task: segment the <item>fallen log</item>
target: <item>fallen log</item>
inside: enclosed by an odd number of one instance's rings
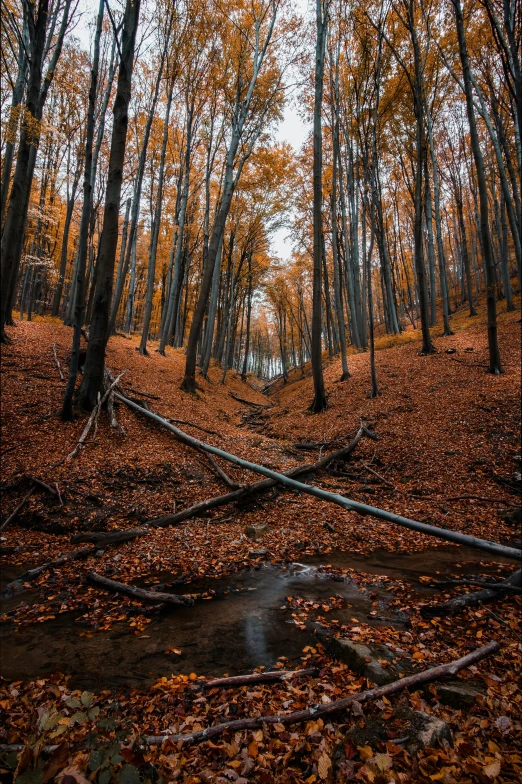
[[[182,441],[197,449],[201,449],[234,464],[265,476],[293,489],[319,498],[324,501],[335,504],[349,511],[354,511],[362,515],[370,515],[418,532],[436,537],[448,541],[482,550],[492,554],[498,555],[520,561],[522,555],[522,551],[455,531],[423,523],[365,504],[358,502],[336,493],[332,493],[311,485],[307,485],[297,481],[286,474],[282,474],[257,464],[240,458],[219,448],[206,444],[190,436],[167,422],[160,416],[144,409],[121,396],[116,393],[115,395],[130,407],[146,416],[172,432]]]
[[[300,723],[323,716],[338,713],[347,709],[355,702],[364,703],[385,697],[407,688],[415,690],[424,685],[446,675],[454,676],[463,669],[497,652],[501,648],[495,640],[455,661],[434,667],[385,685],[326,704],[322,703],[314,705],[308,709],[286,714],[279,714],[234,720],[211,726],[203,730],[185,734],[152,736],[146,736],[146,742],[150,745],[161,745],[166,741],[176,744],[190,745],[216,737],[228,730],[234,732],[259,728],[265,724],[281,724],[285,725]]]
[[[285,671],[279,670],[254,673],[245,675],[217,678],[206,681],[199,681],[194,684],[194,689],[230,688],[238,686],[290,680],[296,677],[302,677],[317,674],[317,668],[310,668],[306,669],[291,671]]]
[[[89,542],[97,545],[98,548],[102,548],[108,545],[114,544],[118,544],[126,542],[149,533],[148,528],[139,528],[135,529],[127,529],[122,531],[108,532],[86,532],[73,535],[70,539],[71,543]]]
[[[189,597],[159,592],[151,591],[116,581],[98,574],[95,572],[90,572],[87,576],[87,581],[92,584],[104,589],[129,596],[140,601],[150,602],[154,604],[166,604],[178,606],[191,606],[195,602]]]
[[[55,560],[41,565],[41,566],[28,570],[17,578],[9,583],[0,593],[0,597],[9,597],[14,593],[20,593],[23,589],[21,584],[25,582],[29,582],[37,578],[40,574],[53,568],[58,567],[71,560],[74,560],[94,554],[96,548],[91,547],[81,548],[81,549],[69,552]]]
[[[230,396],[237,401],[241,403],[252,407],[265,408],[271,408],[272,406],[268,404],[264,404],[251,401],[245,399],[235,394],[236,393],[229,392]]]
[[[85,547],[80,549],[69,552],[50,562],[48,562],[38,567],[36,567],[27,571],[17,578],[17,581],[31,581],[47,570],[58,567],[71,560],[75,560],[81,558],[94,554],[97,548],[89,547]]]
[[[272,479],[264,479],[238,489],[225,495],[214,497],[198,503],[186,509],[174,514],[150,520],[147,524],[156,527],[165,527],[178,524],[186,520],[204,513],[218,507],[247,500],[278,485],[279,481]],[[292,477],[303,476],[320,471],[336,460],[346,460],[364,435],[376,441],[377,436],[366,428],[362,426],[350,444],[343,448],[329,454],[312,464],[299,465],[285,472],[284,476]]]
[[[519,569],[503,581],[493,588],[487,588],[481,591],[477,591],[455,597],[447,602],[436,605],[426,605],[421,608],[420,613],[423,618],[428,619],[438,616],[454,615],[462,611],[467,607],[474,606],[478,604],[488,603],[497,599],[506,594],[502,589],[505,586],[509,587],[514,586],[519,588],[522,584],[522,569]]]
[[[438,587],[441,586],[469,586],[494,589],[494,590],[522,594],[522,588],[515,586],[509,585],[502,581],[498,582],[489,582],[478,580],[468,580],[462,579],[458,580],[448,579],[446,580],[438,581],[429,583],[429,587],[434,586]]]

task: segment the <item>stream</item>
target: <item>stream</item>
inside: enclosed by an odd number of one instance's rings
[[[285,665],[291,667],[299,662],[304,647],[314,641],[312,632],[297,625],[292,614],[300,612],[287,602],[288,595],[321,604],[336,596],[335,606],[328,612],[321,609],[315,613],[341,623],[362,622],[376,626],[388,625],[405,629],[405,617],[388,606],[394,594],[386,590],[396,579],[411,583],[418,594],[425,597],[436,593],[418,581],[419,577],[492,573],[498,567],[484,568],[478,564],[488,556],[464,547],[444,546],[419,553],[398,554],[382,551],[361,555],[338,551],[319,556],[306,557],[301,564],[295,563],[283,568],[269,565],[216,579],[198,579],[184,586],[161,589],[181,593],[215,594],[211,599],[198,599],[194,606],[157,612],[143,634],[136,636],[127,622],[114,624],[111,629],[85,636],[76,622],[77,613],[65,613],[51,620],[15,629],[7,624],[0,628],[1,661],[0,675],[7,680],[27,680],[48,676],[58,671],[70,676],[69,687],[96,691],[115,688],[146,687],[162,676],[194,672],[200,675],[222,676],[249,672],[260,666],[271,668],[282,655],[287,658]],[[329,569],[353,570],[353,579],[332,574]],[[364,585],[356,583],[358,575],[374,575],[376,579]],[[139,581],[150,585],[159,576],[151,574]],[[15,599],[28,602],[31,592],[25,592]],[[166,652],[173,648],[180,650],[180,654]]]

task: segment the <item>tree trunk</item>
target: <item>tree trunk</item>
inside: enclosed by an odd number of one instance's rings
[[[473,103],[472,87],[462,11],[460,0],[452,0],[458,38],[459,51],[462,67],[471,144],[476,170],[480,209],[480,230],[486,278],[486,292],[488,323],[489,373],[498,374],[503,372],[498,344],[497,327],[495,270],[494,265],[488,211],[488,192],[483,158],[480,146]]]
[[[147,355],[147,346],[152,308],[156,262],[156,258],[162,212],[163,192],[163,185],[170,116],[175,79],[171,76],[167,92],[167,102],[160,159],[157,192],[157,197],[148,262],[147,283],[143,328],[139,350],[142,355]]]
[[[79,399],[83,409],[90,410],[94,408],[103,385],[105,357],[108,334],[109,312],[112,293],[115,260],[118,237],[118,226],[122,179],[128,124],[128,107],[130,102],[132,74],[134,62],[134,49],[139,16],[140,0],[127,0],[123,23],[121,56],[116,97],[114,108],[113,130],[110,151],[103,226],[97,263],[98,274],[93,304],[93,317],[90,325],[89,340],[84,373],[79,393]]]
[[[323,89],[324,63],[326,41],[327,11],[322,0],[316,0],[316,28],[317,32],[315,60],[315,87],[314,110],[313,153],[313,293],[312,318],[312,354],[311,358],[314,389],[314,399],[311,406],[312,413],[321,413],[327,408],[327,402],[324,384],[322,361],[322,198],[322,124],[321,120]]]

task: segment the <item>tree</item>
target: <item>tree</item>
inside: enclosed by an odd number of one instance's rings
[[[496,283],[495,270],[489,223],[488,193],[484,163],[479,140],[473,102],[472,86],[464,26],[463,12],[460,0],[451,0],[453,8],[458,39],[460,60],[461,60],[471,145],[476,171],[480,210],[480,231],[486,276],[486,294],[488,321],[489,372],[493,374],[499,374],[503,372],[500,356],[497,333],[496,294]]]
[[[326,409],[327,405],[323,374],[322,355],[322,248],[323,238],[322,215],[322,120],[321,116],[322,110],[324,67],[328,18],[328,0],[316,0],[316,37],[315,65],[314,114],[313,145],[313,290],[311,355],[314,390],[314,398],[310,410],[314,413],[321,413]]]
[[[140,0],[127,0],[124,14],[121,43],[121,52],[116,96],[113,113],[113,126],[105,200],[104,217],[97,265],[98,273],[94,297],[93,316],[90,325],[88,346],[83,377],[79,392],[79,402],[84,409],[92,410],[97,403],[103,384],[104,376],[105,354],[108,337],[109,314],[112,294],[115,260],[118,237],[118,225],[122,179],[128,124],[128,109],[131,96],[132,75],[134,63],[134,49],[139,18]]]
[[[17,159],[2,238],[1,255],[1,271],[2,285],[0,295],[0,343],[10,342],[5,332],[5,325],[11,321],[11,311],[18,278],[26,221],[39,141],[43,111],[47,97],[61,53],[66,32],[69,25],[72,0],[66,0],[62,5],[57,3],[53,11],[54,19],[49,19],[49,0],[38,0],[38,7],[30,0],[24,0],[28,30],[29,48],[28,57],[30,61],[26,100],[24,105]],[[52,53],[45,75],[43,71],[46,48],[51,45],[47,38],[48,31],[53,29],[61,12],[61,22],[58,33],[53,43]]]

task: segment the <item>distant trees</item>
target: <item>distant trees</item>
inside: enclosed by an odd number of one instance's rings
[[[340,356],[343,381],[349,378],[350,353],[371,349],[372,396],[379,392],[374,353],[382,336],[420,327],[423,353],[433,352],[434,334],[451,334],[453,310],[467,302],[471,316],[487,301],[490,372],[502,372],[495,321],[498,306],[513,309],[522,281],[521,94],[516,0],[444,1],[393,0],[385,6],[375,0],[318,0],[308,27],[285,0],[262,0],[256,4],[167,0],[100,7],[88,52],[73,35],[77,6],[71,1],[24,0],[3,6],[2,133],[1,227],[2,245],[1,337],[7,342],[14,306],[23,318],[49,314],[73,327],[72,358],[62,414],[72,417],[82,327],[90,337],[85,370],[78,394],[81,405],[91,409],[101,388],[107,343],[116,330],[140,335],[139,351],[185,349],[184,391],[196,391],[198,372],[206,377],[213,362],[221,365],[222,378],[232,367],[246,380],[250,372],[263,377],[314,374],[314,412],[327,405],[323,374],[324,359]],[[273,140],[289,88],[299,89],[300,109],[313,130],[299,151]],[[276,259],[270,239],[283,226],[289,231],[293,248],[290,259]]]

